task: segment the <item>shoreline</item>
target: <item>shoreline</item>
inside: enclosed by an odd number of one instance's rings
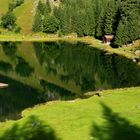
[[[48,42],[53,41],[55,42],[60,41],[64,41],[72,43],[73,42],[82,42],[87,44],[92,47],[102,50],[106,51],[109,54],[117,54],[133,60],[135,58],[137,58],[137,56],[130,50],[138,47],[140,47],[140,40],[135,41],[135,42],[132,46],[126,47],[125,46],[125,45],[119,48],[113,48],[109,45],[107,44],[103,44],[102,41],[89,36],[85,37],[79,37],[67,36],[59,37],[55,35],[38,35],[40,34],[28,35],[17,34],[3,35],[1,33],[0,38],[0,42],[7,41],[19,42],[23,41],[30,42]],[[137,64],[140,65],[140,62]]]

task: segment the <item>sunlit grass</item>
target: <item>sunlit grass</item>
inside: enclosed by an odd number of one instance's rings
[[[109,107],[112,111],[112,113],[116,113],[122,118],[128,121],[131,124],[126,124],[129,125],[136,125],[140,127],[140,116],[139,118],[140,110],[139,108],[140,104],[140,89],[139,87],[137,88],[131,88],[112,90],[107,90],[103,92],[103,97],[100,97],[94,96],[88,99],[78,99],[74,101],[60,101],[45,103],[47,104],[38,105],[33,108],[28,109],[22,112],[23,117],[24,118],[18,121],[8,121],[5,123],[0,123],[0,137],[9,128],[14,124],[16,123],[22,127],[26,121],[27,121],[30,116],[36,116],[41,121],[45,123],[42,125],[48,125],[55,131],[57,136],[61,138],[63,140],[71,140],[72,136],[74,140],[89,140],[94,136],[93,127],[96,124],[100,125],[104,125],[105,119],[102,113],[105,111],[102,106],[101,103],[102,103]],[[113,130],[108,129],[108,134],[112,132]],[[101,140],[97,137],[95,137],[96,140]],[[122,129],[126,129],[124,128],[119,128]],[[120,134],[120,138],[121,140],[121,136]],[[105,120],[108,121],[110,120]]]
[[[0,1],[0,19],[1,17],[1,16],[7,12],[8,8],[8,4],[9,0],[3,0],[5,1],[1,0]]]
[[[37,0],[25,0],[24,4],[20,5],[22,6],[16,8],[14,12],[17,18],[17,25],[18,25],[22,28],[22,32],[26,34],[30,33],[32,32],[33,20],[34,22],[35,8],[36,8],[34,2]]]

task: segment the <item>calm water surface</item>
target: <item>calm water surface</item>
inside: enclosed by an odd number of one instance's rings
[[[20,118],[20,112],[24,109],[48,100],[61,99],[65,100],[74,98],[80,96],[84,93],[88,91],[92,91],[100,89],[108,89],[125,87],[138,86],[140,85],[140,67],[130,60],[121,56],[115,55],[109,55],[105,52],[92,48],[85,44],[81,43],[74,43],[72,44],[64,42],[4,42],[0,42],[0,82],[3,82],[9,84],[9,87],[5,89],[0,89],[0,121],[4,121],[7,119],[16,119]]]

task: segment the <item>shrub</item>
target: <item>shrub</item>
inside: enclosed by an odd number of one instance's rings
[[[13,31],[17,33],[18,33],[22,30],[21,29],[20,27],[16,25],[16,19],[15,15],[11,12],[7,12],[2,18],[2,22],[1,23],[2,27],[6,28],[11,31]]]
[[[15,25],[16,19],[15,15],[11,12],[7,12],[2,18],[1,21],[2,19],[2,23],[1,23],[3,27],[8,29],[9,30],[13,30],[16,24]]]
[[[14,31],[16,33],[20,33],[21,29],[21,27],[17,26],[15,26]]]
[[[9,11],[13,11],[16,7],[16,3],[14,2],[10,2],[8,6]]]
[[[17,0],[15,1],[9,2],[9,8],[8,6],[9,11],[12,11],[17,7],[24,3],[24,0]]]
[[[19,6],[24,3],[24,0],[16,0],[16,6]]]

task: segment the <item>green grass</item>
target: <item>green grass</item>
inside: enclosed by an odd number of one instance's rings
[[[38,2],[38,0],[25,0],[24,4],[23,4],[15,9],[14,12],[17,18],[17,22],[16,20],[18,27],[19,25],[22,29],[22,33],[27,34],[31,34],[32,32],[32,27],[34,20],[34,16],[35,14],[36,4],[34,4]],[[8,10],[8,5],[9,1],[12,1],[10,0],[0,0],[0,17],[5,14]]]
[[[23,117],[21,120],[15,121],[8,121],[4,123],[0,123],[0,140],[21,140],[19,139],[26,140],[31,140],[31,136],[35,140],[46,140],[47,138],[52,140],[55,139],[55,140],[59,138],[63,140],[88,140],[92,139],[97,140],[138,140],[140,137],[140,88],[133,88],[113,90],[108,90],[103,92],[103,97],[94,96],[90,98],[86,99],[78,99],[74,101],[61,101],[51,102],[33,107],[22,112]],[[11,135],[10,139],[7,138]]]
[[[23,4],[20,6],[16,8],[14,12],[17,18],[17,25],[19,25],[22,29],[22,33],[26,34],[30,34],[32,32],[32,28],[34,20],[35,8],[35,2],[37,2],[37,0],[25,0],[24,4]]]
[[[9,0],[0,0],[0,17],[7,12],[8,8],[8,4]]]

